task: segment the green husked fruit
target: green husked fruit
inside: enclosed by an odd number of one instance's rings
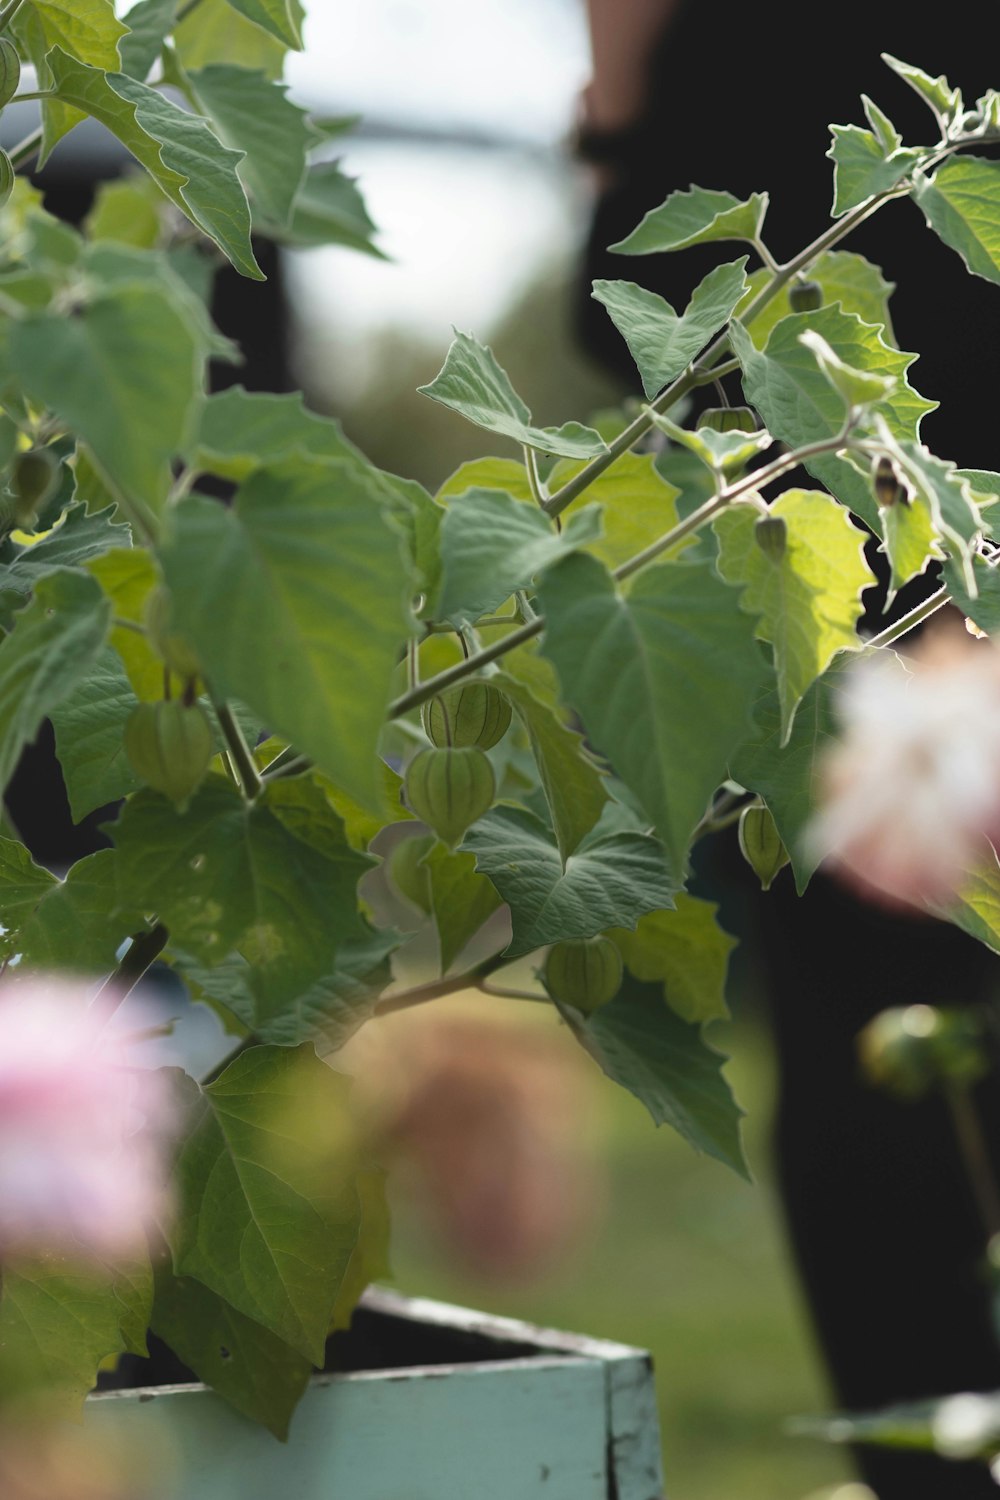
[[[124,730],[124,747],[131,768],[142,781],[183,807],[204,778],[215,752],[213,733],[207,716],[200,705],[187,706],[176,700],[139,704],[129,717]]]
[[[769,808],[751,805],[744,809],[739,821],[739,844],[744,857],[759,879],[763,890],[768,890],[776,876],[790,860]]]
[[[749,406],[741,405],[730,407],[717,407],[709,408],[702,412],[697,423],[698,427],[707,428],[720,432],[742,431],[748,433],[755,433],[760,430],[760,424],[754,411]]]
[[[790,287],[788,295],[791,308],[794,313],[805,313],[818,310],[824,304],[824,294],[822,286],[816,280],[795,280]]]
[[[39,512],[54,494],[60,482],[60,461],[49,449],[35,449],[18,455],[13,462],[10,479],[10,489],[13,500],[13,512],[17,525],[22,528],[30,527]]]
[[[483,751],[473,746],[456,749],[429,748],[420,752],[407,768],[404,784],[406,799],[412,811],[450,847],[455,847],[470,826],[488,811],[494,800],[496,789],[492,765]]]
[[[891,459],[882,454],[874,463],[872,469],[872,485],[877,503],[881,509],[887,509],[899,504],[907,505],[910,501],[909,493]]]
[[[509,727],[512,715],[511,704],[502,692],[486,682],[469,682],[453,688],[430,700],[422,710],[423,728],[434,746],[441,748],[461,748],[475,746],[485,751],[498,743]]]
[[[144,624],[150,644],[166,665],[175,675],[187,681],[199,676],[201,671],[199,659],[185,638],[172,628],[171,613],[171,598],[168,590],[161,585],[152,590],[146,602],[144,614]]]
[[[10,158],[5,151],[0,150],[0,209],[6,204],[10,198],[14,188],[16,177],[16,173]]]
[[[21,79],[21,62],[16,49],[7,37],[1,37],[0,42],[0,109],[6,106],[16,94]]]
[[[761,517],[755,524],[754,535],[758,545],[773,562],[780,563],[785,554],[787,539],[787,524],[782,517],[770,515]]]
[[[421,862],[436,841],[433,835],[421,835],[416,837],[405,837],[393,848],[388,861],[388,871],[393,883],[400,894],[425,914],[430,915],[432,908],[430,875],[426,867]]]
[[[545,987],[554,1000],[572,1006],[586,1015],[613,999],[620,987],[623,973],[622,957],[615,943],[604,936],[589,939],[563,941],[553,946],[548,955],[543,973]]]
[[[979,1016],[971,1011],[918,1004],[890,1009],[881,1012],[858,1034],[857,1043],[862,1069],[869,1083],[901,1098],[917,1099],[937,1089],[952,1087],[967,1088],[990,1071],[989,1047]]]

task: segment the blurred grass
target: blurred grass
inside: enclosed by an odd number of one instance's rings
[[[751,1189],[720,1165],[695,1155],[673,1132],[655,1129],[642,1108],[623,1092],[599,1080],[611,1195],[603,1224],[557,1270],[531,1286],[500,1286],[446,1264],[404,1202],[397,1204],[393,1256],[397,1283],[402,1290],[649,1348],[655,1359],[667,1492],[671,1500],[794,1500],[849,1476],[843,1455],[818,1443],[784,1435],[781,1424],[791,1415],[828,1409],[828,1397],[791,1266],[787,1261],[768,1159],[769,1102],[773,1094],[772,1060],[762,1028],[748,1021],[716,1032],[715,1041],[735,1056],[727,1072],[748,1114],[746,1143],[757,1182]]]

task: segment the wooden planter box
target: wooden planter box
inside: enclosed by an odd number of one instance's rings
[[[660,1440],[650,1356],[641,1350],[534,1327],[528,1324],[372,1289],[362,1299],[350,1335],[337,1335],[339,1372],[316,1374],[295,1414],[287,1446],[245,1420],[205,1386],[195,1383],[106,1391],[89,1397],[84,1418],[95,1434],[114,1426],[130,1444],[141,1444],[151,1457],[149,1500],[661,1500]],[[152,1456],[170,1454],[164,1465]]]

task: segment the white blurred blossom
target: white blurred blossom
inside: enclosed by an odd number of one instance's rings
[[[173,1123],[169,1095],[163,1074],[134,1067],[128,1038],[108,1034],[88,1011],[86,988],[59,980],[30,979],[0,987],[0,1250],[59,1250],[114,1256],[127,1253],[142,1243],[144,1232],[167,1208],[165,1145]]]
[[[954,896],[965,875],[982,858],[984,838],[1000,837],[1000,653],[991,643],[972,641],[960,626],[944,622],[905,661],[885,648],[860,661],[847,675],[839,704],[842,736],[820,765],[819,809],[805,835],[810,853],[869,895],[891,904],[917,906],[945,902]]]

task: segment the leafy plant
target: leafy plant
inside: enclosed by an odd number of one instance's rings
[[[211,323],[203,296],[221,259],[259,279],[252,234],[378,253],[356,187],[324,153],[333,129],[292,104],[280,79],[285,50],[300,45],[298,0],[141,0],[120,23],[109,0],[9,0],[0,15],[9,98],[21,63],[36,68],[42,127],[10,154],[0,262],[0,625],[0,783],[50,718],[74,818],[106,806],[112,847],[51,877],[12,835],[0,840],[0,918],[7,985],[43,970],[110,978],[103,1005],[159,960],[225,1020],[234,1054],[210,1079],[174,1081],[183,1118],[168,1252],[131,1268],[129,1282],[81,1259],[91,1318],[76,1317],[82,1285],[39,1264],[4,1268],[0,1341],[69,1403],[85,1395],[100,1360],[153,1331],[238,1408],[282,1435],[327,1335],[380,1264],[383,1226],[370,1166],[355,1149],[335,1051],[373,1016],[466,987],[503,995],[508,964],[532,956],[539,1002],[557,1004],[571,1038],[693,1146],[745,1174],[737,1108],[702,1026],[723,1014],[729,939],[710,905],[685,891],[692,843],[742,818],[744,844],[766,884],[788,858],[802,888],[818,857],[801,835],[813,813],[813,762],[828,738],[843,654],[860,654],[860,594],[872,580],[856,515],[882,540],[897,587],[944,558],[946,586],[866,646],[880,652],[953,597],[988,629],[996,610],[985,542],[1000,479],[938,461],[918,441],[926,401],[907,380],[912,357],[894,346],[879,272],[840,244],[887,200],[908,194],[973,272],[1000,283],[1000,164],[976,153],[1000,142],[1000,96],[990,92],[971,110],[945,82],[888,59],[933,110],[937,140],[905,147],[884,114],[867,100],[868,126],[834,127],[834,221],[783,266],[766,248],[766,199],[696,189],[672,194],[617,248],[626,256],[738,240],[742,254],[709,273],[682,313],[625,279],[594,287],[632,351],[649,404],[610,440],[583,423],[539,427],[487,347],[460,333],[426,395],[522,451],[467,466],[437,495],[377,468],[299,397],[206,391],[209,358],[240,359]],[[108,126],[144,171],[102,188],[81,234],[48,216],[22,172],[86,115]],[[441,976],[409,991],[393,982],[392,957],[405,938],[373,923],[358,884],[378,863],[379,832],[416,814],[428,825],[394,851],[389,878],[438,931]],[[999,948],[998,876],[991,866],[953,915]],[[677,425],[684,397],[732,375],[749,405]],[[488,958],[462,963],[468,943],[501,906],[510,926]],[[817,485],[773,495],[776,482],[804,466]],[[201,492],[208,477],[236,486],[228,506]],[[665,476],[686,460],[684,492]]]

